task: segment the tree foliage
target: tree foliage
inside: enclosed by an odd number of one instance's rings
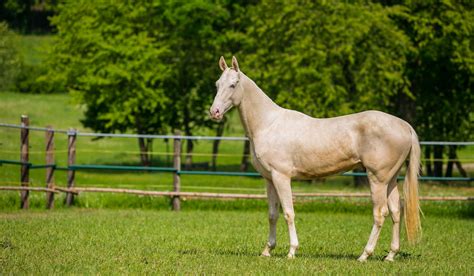
[[[409,94],[407,81],[403,73],[406,62],[406,55],[410,48],[409,40],[394,24],[390,16],[400,11],[395,8],[385,8],[376,4],[362,5],[342,2],[330,3],[323,1],[305,1],[304,4],[296,1],[262,1],[253,12],[253,23],[249,33],[255,40],[251,62],[254,68],[250,74],[255,77],[267,92],[276,96],[279,103],[287,107],[299,110],[318,117],[333,116],[373,108],[386,110],[389,104],[390,97],[399,91]]]
[[[469,140],[473,138],[474,95],[472,89],[474,82],[474,53],[473,49],[474,37],[474,4],[466,1],[435,1],[431,3],[420,1],[409,1],[402,3],[407,9],[406,15],[399,19],[400,27],[405,31],[412,41],[415,50],[410,55],[406,70],[406,74],[411,83],[410,89],[415,96],[414,109],[414,123],[420,136],[426,140]],[[453,161],[457,159],[456,147],[451,146],[447,152],[440,146],[432,148],[425,147],[425,159],[430,160],[433,153],[434,159],[432,170],[430,161],[426,162],[426,172],[438,176],[443,176],[443,152],[448,153],[449,160],[445,175],[452,176]],[[457,162],[459,171],[465,174],[459,162]]]
[[[207,115],[208,106],[215,92],[214,82],[217,75],[216,56],[222,53],[235,34],[231,32],[227,36],[225,26],[233,20],[230,16],[239,6],[230,2],[216,3],[206,0],[180,1],[140,1],[132,3],[128,1],[84,1],[68,1],[59,7],[59,14],[52,20],[58,31],[58,38],[48,78],[62,81],[85,107],[84,125],[97,131],[122,132],[129,130],[141,133],[165,132],[176,129],[182,130],[188,135],[192,135],[193,130],[199,127],[213,127]],[[141,149],[146,151],[150,148],[146,145]],[[188,151],[192,150],[191,142],[188,146]]]
[[[473,48],[474,38],[474,4],[464,1],[438,1],[434,4],[420,1],[414,1],[407,5],[409,11],[405,21],[406,31],[413,43],[416,50],[410,55],[410,62],[407,67],[407,75],[411,82],[411,90],[416,98],[416,125],[421,136],[428,140],[465,140],[473,138],[473,127],[471,115],[474,108],[474,95],[472,89],[474,82],[474,52]]]
[[[154,6],[146,0],[132,4],[125,1],[113,4],[109,1],[70,1],[59,8],[59,15],[52,20],[58,29],[58,37],[51,66],[54,70],[48,75],[53,78],[62,78],[67,87],[85,108],[85,118],[82,124],[97,131],[111,132],[132,130],[139,133],[159,133],[167,130],[165,111],[169,100],[165,92],[163,84],[171,72],[164,61],[169,58],[169,48],[160,40],[159,33],[149,21],[149,11]],[[152,141],[140,139],[139,144],[142,152],[148,152]],[[149,161],[147,156],[142,154],[142,160],[146,165]]]
[[[10,30],[5,22],[0,22],[0,91],[10,90],[14,86],[14,81],[18,73],[18,70],[21,64],[21,58],[17,50],[16,37],[14,33]]]
[[[84,125],[98,131],[125,131],[130,128],[141,133],[165,131],[166,127],[163,121],[163,110],[168,101],[163,88],[163,83],[170,72],[164,61],[168,56],[169,50],[155,35],[156,30],[149,25],[147,19],[150,6],[145,0],[141,5],[126,3],[111,5],[109,1],[97,1],[93,4],[89,1],[71,1],[60,8],[60,13],[52,20],[58,29],[58,42],[55,47],[55,61],[56,72],[61,72],[70,90],[86,107]]]

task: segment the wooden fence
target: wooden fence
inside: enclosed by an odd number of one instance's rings
[[[0,186],[0,190],[11,191],[20,191],[21,203],[21,208],[25,209],[29,208],[29,191],[46,192],[46,209],[54,207],[55,193],[66,193],[65,205],[70,206],[74,203],[74,197],[82,192],[115,193],[155,196],[167,196],[171,198],[172,210],[180,211],[180,201],[182,197],[199,198],[253,199],[266,199],[266,195],[262,194],[209,193],[205,192],[182,192],[180,175],[185,174],[231,175],[238,176],[248,176],[252,177],[261,176],[257,173],[227,172],[181,171],[181,157],[182,139],[192,139],[186,136],[181,136],[179,132],[169,137],[173,138],[173,167],[149,167],[127,166],[89,165],[79,165],[75,163],[76,157],[76,149],[77,131],[73,129],[58,132],[67,134],[68,141],[67,160],[67,167],[60,167],[55,164],[54,147],[55,132],[50,125],[46,129],[29,127],[29,117],[22,115],[21,120],[21,126],[19,126],[21,133],[20,161],[8,160],[0,160],[0,163],[18,165],[20,166],[20,186]],[[88,187],[89,188],[76,187],[75,174],[76,170],[91,170],[89,169],[106,170],[152,171],[173,173],[173,191],[152,191],[132,189],[106,188]],[[45,131],[45,155],[46,164],[36,165],[29,162],[29,133],[30,129]],[[294,198],[336,197],[351,198],[370,197],[370,193],[293,193]],[[29,172],[33,169],[46,169],[46,187],[29,187]],[[451,201],[459,201],[474,200],[474,197],[462,196],[421,196],[420,200]],[[67,170],[67,188],[55,186],[54,174],[56,170]],[[420,177],[421,180],[438,180],[469,181],[473,178],[457,177],[445,178],[427,177]],[[345,173],[349,176],[360,176],[366,174],[360,173]],[[457,142],[462,144],[471,145],[471,142]],[[193,137],[195,139],[204,137]]]

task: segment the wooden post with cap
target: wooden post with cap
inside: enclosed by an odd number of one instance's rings
[[[55,185],[54,182],[54,173],[55,169],[54,164],[55,160],[54,159],[54,131],[51,126],[47,126],[47,130],[45,133],[46,155],[46,165],[49,167],[46,167],[46,188],[53,189]],[[46,209],[50,209],[54,207],[54,192],[46,192]]]
[[[68,163],[67,184],[67,188],[70,189],[74,188],[75,184],[75,170],[70,168],[73,166],[75,162],[76,152],[76,140],[77,134],[76,130],[71,128],[68,132]],[[70,207],[73,203],[74,199],[74,195],[71,191],[66,194],[66,205]]]
[[[29,119],[27,115],[21,115],[21,132],[20,136],[21,142],[20,157],[20,161],[22,162],[20,174],[21,187],[29,187],[29,162],[28,164],[29,158],[29,128],[28,130],[29,123]],[[24,190],[20,192],[21,198],[21,209],[29,209],[29,190]]]
[[[181,138],[175,138],[174,141],[174,149],[173,162],[174,168],[176,171],[174,172],[173,181],[173,191],[176,192],[180,192],[180,184],[181,184],[179,172],[181,169]],[[175,211],[180,211],[180,197],[176,195],[172,197],[172,209]],[[176,131],[174,135],[179,136],[182,134],[178,131]]]

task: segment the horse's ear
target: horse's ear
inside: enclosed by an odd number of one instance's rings
[[[219,62],[219,66],[222,71],[226,70],[227,69],[227,65],[225,60],[223,56],[221,56]]]
[[[233,69],[237,71],[238,72],[240,71],[237,59],[234,55],[232,58],[232,65]]]

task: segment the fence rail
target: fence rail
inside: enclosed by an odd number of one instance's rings
[[[83,192],[114,193],[120,193],[155,196],[168,196],[172,198],[172,205],[174,210],[180,210],[180,197],[211,198],[260,199],[266,198],[265,194],[251,194],[192,192],[184,192],[180,191],[181,184],[180,175],[187,175],[243,176],[248,177],[262,177],[258,172],[237,172],[215,171],[181,170],[181,140],[200,140],[247,141],[247,137],[184,136],[179,133],[172,135],[128,134],[99,133],[81,132],[74,129],[65,130],[29,126],[28,117],[22,115],[22,125],[0,123],[0,127],[21,129],[21,161],[1,159],[0,164],[21,166],[21,186],[0,186],[0,190],[21,191],[21,208],[28,208],[28,197],[30,191],[47,193],[47,208],[53,208],[54,194],[66,193],[66,205],[72,205],[76,195]],[[145,138],[160,139],[174,139],[173,167],[133,166],[88,164],[76,164],[75,160],[76,148],[76,140],[78,136],[93,137]],[[76,187],[75,178],[75,172],[84,170],[103,170],[160,172],[173,174],[173,191],[153,191],[130,189],[85,187]],[[46,164],[34,164],[29,161],[29,130],[34,131],[41,131],[46,133]],[[54,133],[67,134],[68,142],[68,166],[58,166],[54,161]],[[294,193],[293,196],[297,198],[331,197],[362,198],[369,197],[369,193]],[[29,187],[29,173],[30,169],[46,169],[46,187]],[[419,179],[423,181],[473,181],[473,177],[448,177],[420,176]],[[67,188],[54,186],[54,173],[57,169],[67,171]],[[474,197],[464,196],[421,196],[421,200],[474,200]],[[474,142],[421,141],[420,145],[446,145],[459,146],[474,145]],[[365,176],[368,174],[361,172],[345,172],[341,176]],[[398,179],[405,179],[401,175]]]
[[[157,196],[182,197],[197,198],[216,198],[239,199],[265,199],[267,198],[266,194],[248,194],[226,193],[193,192],[156,191],[133,189],[107,188],[99,187],[78,187],[69,189],[65,188],[57,187],[53,189],[38,187],[0,186],[0,190],[17,191],[25,191],[25,190],[41,192],[66,193],[72,193],[77,195],[82,192],[105,193],[120,193],[140,195]],[[369,198],[371,193],[331,193],[293,193],[293,198],[330,198],[334,197],[339,198]],[[468,196],[420,196],[420,200],[429,201],[469,201],[474,200],[474,197]]]
[[[0,127],[14,128],[21,129],[26,129],[36,131],[51,131],[57,133],[69,135],[83,136],[94,137],[106,137],[129,138],[140,138],[163,139],[170,139],[193,140],[211,140],[234,141],[246,141],[249,139],[246,137],[237,137],[223,136],[219,137],[213,136],[197,136],[175,135],[165,135],[143,134],[127,134],[105,133],[101,133],[83,132],[76,130],[68,130],[47,128],[43,127],[25,126],[13,124],[4,123],[0,123]],[[474,145],[474,141],[420,141],[420,145]]]
[[[172,172],[181,175],[205,175],[228,176],[262,177],[258,172],[254,172],[212,171],[186,170],[178,170],[172,167],[134,166],[104,165],[95,165],[91,164],[83,165],[73,165],[65,167],[58,166],[55,164],[49,164],[35,165],[31,163],[24,163],[19,161],[5,160],[0,160],[0,164],[22,165],[26,165],[31,169],[53,168],[57,170],[87,171],[88,170],[132,171],[155,172]],[[419,176],[418,179],[422,181],[473,181],[474,177],[447,177],[425,176]],[[340,174],[340,176],[367,176],[367,173],[347,172]],[[399,176],[397,180],[404,180],[405,176]]]

